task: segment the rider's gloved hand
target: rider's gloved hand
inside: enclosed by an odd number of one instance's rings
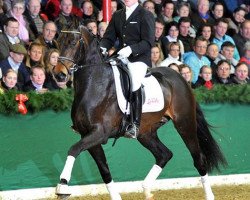
[[[123,58],[128,58],[132,52],[132,51],[130,47],[131,46],[127,46],[127,47],[122,48],[118,53],[119,56]]]
[[[104,47],[100,47],[101,51],[101,52],[105,57],[108,53],[107,50],[108,49]]]

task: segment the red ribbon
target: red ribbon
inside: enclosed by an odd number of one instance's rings
[[[17,94],[16,97],[16,101],[20,101],[18,103],[18,110],[21,114],[25,115],[27,113],[27,109],[24,103],[25,102],[29,99],[28,98],[26,94]]]
[[[204,85],[208,90],[212,89],[213,85],[211,81],[206,81]]]

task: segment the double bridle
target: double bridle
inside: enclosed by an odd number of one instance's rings
[[[75,72],[79,69],[81,69],[85,67],[87,67],[96,66],[102,64],[107,63],[109,62],[105,61],[101,63],[92,64],[78,65],[75,61],[75,60],[64,56],[60,56],[59,59],[60,62],[66,67],[67,67],[63,62],[64,60],[73,63],[73,64],[69,69],[70,73]],[[67,33],[80,34],[81,36],[81,32],[77,31],[61,31],[61,33]],[[84,44],[84,40],[81,38],[79,41],[81,45]]]

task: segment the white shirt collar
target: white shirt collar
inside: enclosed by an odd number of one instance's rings
[[[6,34],[7,37],[10,43],[13,44],[20,43],[20,39],[16,36],[14,37],[12,37]]]
[[[126,19],[130,18],[129,17],[137,7],[139,4],[137,1],[136,3],[129,7],[126,7]]]

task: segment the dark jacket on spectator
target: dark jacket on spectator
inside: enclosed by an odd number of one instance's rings
[[[0,33],[0,61],[6,59],[9,55],[9,48],[11,44],[8,39],[8,38],[5,33]],[[20,40],[20,44],[24,45],[24,42]]]
[[[214,81],[212,80],[211,80],[207,82],[201,77],[199,75],[198,79],[194,85],[194,89],[195,88],[199,87],[204,86],[208,88],[210,85],[212,87],[214,85]]]
[[[34,20],[30,14],[30,12],[26,9],[24,13],[29,24],[29,33],[30,41],[34,41],[39,35],[40,34],[42,33],[40,32],[39,32],[34,21]],[[40,18],[43,23],[44,24],[47,20],[48,22],[48,19],[47,15],[40,13],[38,17]]]
[[[178,39],[182,41],[184,48],[184,50],[185,54],[187,52],[193,51],[194,38],[190,36],[189,35],[185,37],[179,34]]]
[[[201,25],[208,24],[213,26],[215,23],[214,19],[209,15],[208,16],[208,17],[205,22],[200,15],[198,14],[200,13],[194,13],[191,15],[191,19],[192,23],[191,23],[194,27],[196,32],[203,26]]]
[[[23,91],[27,92],[30,91],[35,91],[36,89],[37,88],[33,85],[31,80],[26,83],[25,84],[23,87]],[[43,87],[44,89],[48,89],[44,83]]]
[[[214,83],[217,84],[227,84],[225,85],[229,84],[232,84],[233,82],[232,77],[231,76],[225,80],[223,80],[216,75],[214,79]]]
[[[237,49],[238,49],[240,56],[240,57],[244,56],[244,48],[243,48],[245,44],[248,40],[244,38],[243,37],[240,33],[239,31],[239,33],[234,35],[233,38],[234,41]]]

